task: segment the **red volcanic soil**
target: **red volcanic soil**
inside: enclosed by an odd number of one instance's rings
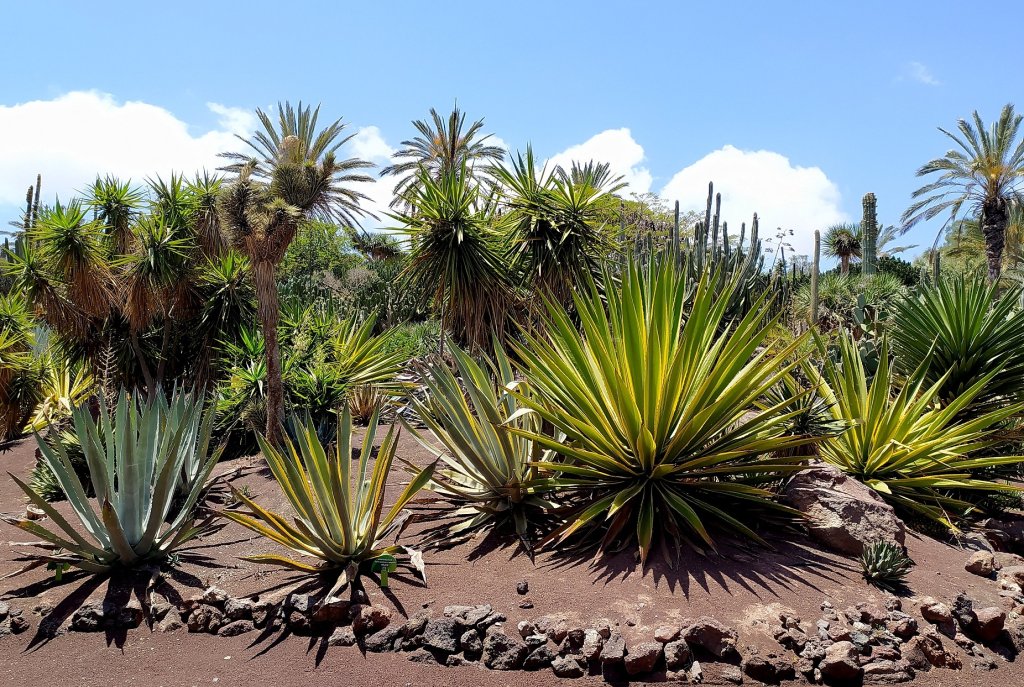
[[[607,619],[630,642],[651,641],[656,627],[708,614],[739,630],[739,650],[752,645],[778,650],[766,626],[783,610],[799,616],[812,630],[826,598],[838,609],[882,596],[860,578],[858,562],[822,550],[797,532],[785,530],[770,536],[774,549],[727,547],[709,558],[690,553],[675,570],[659,560],[641,572],[630,553],[597,561],[542,553],[532,562],[513,547],[490,547],[475,542],[445,551],[426,553],[427,584],[393,575],[392,595],[368,585],[371,603],[392,607],[397,616],[432,608],[438,616],[447,604],[489,604],[508,617],[509,625],[548,614],[562,614],[573,624]],[[60,627],[84,601],[130,590],[114,590],[108,581],[68,572],[60,585],[44,570],[0,580],[0,598],[22,611],[32,626],[23,634],[0,637],[0,685],[137,685],[175,687],[197,685],[297,686],[374,685],[498,685],[600,684],[600,677],[558,681],[549,671],[501,673],[470,667],[453,668],[409,662],[405,653],[364,654],[356,647],[328,647],[320,640],[295,636],[262,638],[256,633],[229,638],[179,631],[164,634],[144,626],[122,634],[47,632],[47,627]],[[281,593],[300,579],[284,571],[241,561],[238,556],[280,549],[231,523],[222,530],[195,543],[170,575],[169,584],[184,598],[215,584],[234,596]],[[968,574],[963,567],[969,553],[925,537],[910,537],[909,552],[917,564],[907,580],[913,594],[949,601],[962,591],[982,605],[1003,606],[995,582]],[[1024,685],[1024,658],[991,672],[935,670],[919,674],[914,685]],[[242,472],[231,483],[246,487],[262,505],[288,512],[284,499],[274,480],[254,458],[226,463],[217,472]],[[19,569],[17,542],[32,537],[8,525],[0,525],[0,577]],[[27,439],[0,456],[3,470],[25,477],[33,464],[34,442]],[[6,474],[0,480],[0,512],[23,513],[25,499]],[[424,464],[429,456],[410,436],[401,437],[398,456]],[[904,598],[904,609],[925,625],[912,598]],[[407,476],[396,468],[390,487],[397,490]],[[515,586],[528,581],[529,594],[520,597]],[[714,666],[704,666],[709,683],[714,683]],[[50,607],[45,617],[32,609]],[[402,537],[415,543],[415,530]],[[534,608],[519,608],[526,599]]]

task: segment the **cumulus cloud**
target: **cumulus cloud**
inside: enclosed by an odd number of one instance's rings
[[[613,173],[623,176],[623,180],[629,184],[627,192],[641,194],[650,191],[653,180],[651,172],[641,164],[646,160],[643,147],[634,140],[628,128],[606,130],[592,137],[583,143],[572,146],[550,158],[548,162],[548,166],[561,165],[567,168],[574,162],[585,163],[591,160],[608,163]]]
[[[392,155],[397,151],[387,142],[378,126],[366,126],[359,129],[348,144],[346,154],[372,162],[377,167],[366,172],[374,177],[384,167],[392,162]],[[363,201],[362,207],[375,215],[376,219],[369,216],[363,219],[362,223],[365,228],[376,228],[382,226],[390,226],[395,223],[384,214],[389,211],[389,205],[393,198],[393,189],[397,180],[393,177],[385,177],[372,183],[358,184],[355,188],[369,197],[370,201]]]
[[[766,150],[746,151],[727,145],[710,153],[675,174],[660,192],[669,201],[679,200],[681,209],[703,211],[706,205],[708,181],[714,181],[716,192],[722,193],[722,219],[728,222],[734,234],[743,221],[749,226],[754,212],[758,213],[761,237],[774,238],[777,226],[786,231],[786,241],[791,244],[797,254],[808,255],[813,251],[813,231],[848,219],[840,208],[840,194],[837,187],[820,168],[795,166],[784,155]]]
[[[99,175],[111,174],[140,181],[149,176],[177,171],[191,174],[202,169],[214,170],[224,162],[216,156],[221,152],[239,150],[242,144],[234,135],[252,132],[256,120],[249,111],[213,103],[207,105],[218,118],[217,128],[199,134],[169,111],[156,105],[135,101],[118,102],[112,95],[93,91],[74,91],[49,100],[38,100],[0,107],[0,130],[6,133],[0,141],[0,205],[21,205],[27,185],[33,182],[37,173],[42,173],[44,196],[49,200],[69,197]]]

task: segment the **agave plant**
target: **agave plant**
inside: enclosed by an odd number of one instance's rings
[[[88,406],[78,406],[73,415],[75,431],[88,466],[89,479],[96,494],[94,506],[70,461],[68,449],[58,436],[50,444],[37,436],[41,456],[68,498],[78,526],[73,524],[23,481],[11,475],[33,504],[43,510],[55,527],[50,529],[34,521],[4,515],[5,520],[45,540],[37,545],[46,553],[29,556],[33,560],[26,569],[50,563],[67,564],[92,572],[104,572],[116,567],[129,567],[164,559],[183,544],[213,528],[212,517],[196,523],[196,504],[219,457],[219,450],[209,451],[213,414],[203,411],[202,399],[187,393],[175,393],[169,402],[158,399],[142,404],[136,396],[122,391],[112,415],[101,392],[97,420]]]
[[[973,409],[1001,402],[1024,400],[1024,311],[1019,306],[1021,291],[1012,288],[998,297],[998,285],[986,285],[982,278],[959,276],[928,287],[897,305],[893,316],[900,325],[892,329],[892,346],[898,371],[909,374],[922,367],[925,381],[932,386],[942,380],[937,392],[942,403],[948,405],[993,370],[1001,370],[972,401]]]
[[[378,417],[373,418],[366,431],[356,470],[352,469],[352,419],[346,408],[341,414],[333,455],[329,455],[317,435],[317,428],[308,416],[304,420],[292,419],[292,439],[287,439],[282,449],[274,447],[261,434],[258,438],[264,457],[296,515],[285,517],[262,507],[251,497],[238,491],[233,494],[249,511],[227,510],[222,515],[293,551],[305,560],[274,554],[247,556],[245,560],[282,566],[296,571],[339,575],[330,595],[353,582],[381,556],[403,556],[401,563],[423,574],[421,554],[405,546],[384,543],[389,536],[398,534],[411,513],[404,508],[432,476],[434,464],[418,471],[385,514],[384,499],[387,479],[395,456],[398,432],[393,425],[384,438],[371,469],[370,464]]]
[[[887,341],[883,339],[877,370],[869,383],[856,343],[848,334],[838,339],[838,359],[826,358],[823,373],[806,364],[805,370],[824,398],[828,399],[833,417],[853,425],[845,432],[822,442],[818,451],[822,459],[865,483],[898,509],[915,513],[955,529],[955,520],[972,508],[972,504],[955,494],[959,490],[982,492],[1019,492],[1020,488],[980,476],[981,471],[1021,462],[1020,456],[978,455],[1000,442],[992,435],[1002,421],[1024,409],[1024,404],[1012,404],[962,420],[957,417],[991,382],[1001,370],[993,369],[943,408],[933,403],[947,377],[943,376],[933,383],[927,382],[927,367],[919,368],[894,395],[894,375],[889,358]]]
[[[751,525],[753,511],[775,506],[769,485],[781,475],[800,469],[800,458],[781,455],[810,440],[784,434],[794,413],[777,406],[755,409],[755,403],[796,365],[766,360],[765,341],[771,328],[766,294],[735,324],[725,320],[731,291],[717,292],[707,271],[691,289],[672,260],[661,260],[648,267],[629,263],[619,286],[603,296],[594,284],[574,297],[580,323],[577,327],[563,306],[548,300],[546,334],[528,335],[520,351],[532,394],[518,393],[519,401],[549,422],[564,439],[516,427],[512,430],[559,454],[562,459],[540,462],[537,467],[557,473],[545,483],[577,500],[578,508],[546,540],[555,543],[587,528],[600,534],[602,549],[620,543],[637,546],[644,562],[659,539],[677,543],[698,539],[713,548],[709,525],[717,524],[761,542]],[[794,342],[778,359],[787,361],[799,342]]]
[[[437,443],[431,441],[422,433],[410,427],[410,431],[424,447],[438,457],[445,467],[436,471],[429,487],[452,512],[450,521],[434,529],[426,540],[431,543],[454,544],[495,527],[511,526],[527,551],[532,551],[531,537],[536,526],[547,510],[555,507],[533,483],[536,477],[535,454],[537,447],[530,438],[514,433],[513,429],[532,432],[540,431],[539,416],[519,414],[520,406],[511,390],[518,384],[504,349],[496,342],[494,346],[495,357],[488,370],[459,347],[452,347],[451,352],[461,382],[445,363],[431,363],[425,366],[423,378],[427,393],[424,401],[413,399],[412,404],[417,416],[432,433]]]
[[[915,563],[907,554],[904,548],[892,542],[882,540],[878,540],[866,546],[861,556],[861,563],[863,576],[868,583],[885,590],[895,592],[903,586],[905,578]]]

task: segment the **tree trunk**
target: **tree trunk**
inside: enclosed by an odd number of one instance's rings
[[[986,199],[982,206],[981,227],[986,246],[986,255],[988,266],[988,281],[994,284],[999,280],[1001,272],[1001,261],[1005,240],[1005,234],[1009,219],[1006,201],[1000,197]]]
[[[265,437],[273,446],[281,446],[283,442],[284,402],[284,389],[277,330],[279,317],[279,304],[275,264],[267,260],[261,260],[253,263],[253,276],[258,305],[258,313],[265,342],[265,350],[267,369],[266,385],[267,391],[267,420]]]
[[[846,254],[840,256],[841,263],[840,264],[841,274],[846,276],[849,272],[850,256]]]

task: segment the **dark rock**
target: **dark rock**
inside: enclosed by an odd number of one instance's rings
[[[218,635],[229,637],[236,636],[254,631],[255,628],[251,620],[236,620],[220,627],[218,631]]]
[[[579,678],[584,676],[585,672],[579,661],[569,655],[564,657],[557,657],[552,660],[551,665],[553,673],[558,677],[563,678]]]
[[[950,611],[953,618],[961,629],[967,631],[972,627],[976,620],[973,603],[964,593],[960,593],[954,600]]]
[[[680,637],[681,632],[681,628],[672,626],[661,626],[656,629],[654,636],[655,640],[663,644],[675,641]]]
[[[458,638],[463,629],[457,618],[449,617],[443,617],[429,620],[426,625],[423,632],[423,646],[440,652],[453,653],[458,650]]]
[[[834,644],[827,648],[819,666],[820,671],[825,678],[837,681],[844,681],[853,680],[861,676],[861,669],[858,659],[859,651],[851,642],[842,641]]]
[[[392,614],[387,608],[362,604],[350,607],[350,616],[352,620],[352,627],[357,636],[372,634],[386,628],[391,622]]]
[[[778,684],[782,681],[796,679],[796,668],[792,663],[780,657],[769,655],[764,657],[755,655],[746,659],[743,664],[743,672],[748,676],[758,681],[770,684]]]
[[[534,608],[534,604],[528,600],[524,600],[517,606],[521,609],[530,609]]]
[[[933,630],[929,632],[913,637],[903,646],[902,655],[915,669],[926,670],[930,667],[951,668],[957,669],[961,667],[961,662],[956,656],[945,649],[938,635]]]
[[[625,667],[628,674],[634,676],[651,672],[662,654],[663,646],[660,642],[642,642],[631,647],[625,657]]]
[[[326,599],[315,607],[312,613],[312,619],[315,623],[327,625],[340,625],[350,618],[352,605],[349,601],[342,599],[332,597]]]
[[[623,664],[626,653],[625,639],[620,635],[615,633],[605,640],[599,656],[600,661],[604,665],[619,665]]]
[[[524,580],[517,583],[516,590],[519,595],[526,595],[529,591],[529,586],[528,582]]]
[[[459,641],[459,645],[466,656],[475,660],[479,659],[482,653],[483,647],[483,641],[479,633],[474,629],[467,631],[460,636]]]
[[[252,620],[253,602],[249,599],[229,597],[225,602],[224,607],[225,616],[231,621],[244,620]]]
[[[82,632],[96,632],[103,629],[104,617],[104,613],[103,604],[99,602],[91,602],[84,604],[75,611],[72,616],[70,626],[71,630]]]
[[[166,617],[156,625],[156,629],[160,632],[165,633],[174,632],[181,629],[185,626],[178,617],[172,616]]]
[[[28,630],[30,626],[29,622],[23,615],[17,615],[15,616],[11,616],[7,621],[12,634],[20,634]]]
[[[986,643],[991,642],[998,638],[1002,632],[1004,628],[1007,615],[1002,609],[995,607],[989,607],[978,610],[974,614],[974,623],[971,628],[975,637],[981,641]]]
[[[449,667],[459,667],[469,665],[473,662],[460,655],[452,654],[446,657],[444,664]]]
[[[426,649],[420,648],[408,654],[408,660],[416,663],[427,664],[437,664],[438,662],[433,653]]]
[[[915,675],[913,667],[906,661],[898,660],[881,660],[868,663],[863,666],[863,684],[896,684],[911,681]]]
[[[699,647],[717,658],[730,658],[736,654],[736,644],[738,637],[736,630],[727,627],[713,618],[707,617],[702,617],[683,631],[683,638],[693,647]]]
[[[272,602],[268,600],[262,600],[254,603],[252,609],[252,617],[254,624],[258,629],[268,625],[277,612],[277,606]]]
[[[596,629],[588,629],[584,631],[584,640],[581,649],[581,655],[587,662],[596,661],[599,657],[603,647],[604,639]]]
[[[523,670],[539,670],[550,666],[556,657],[556,655],[546,643],[536,648],[528,654],[523,663]]]
[[[889,619],[886,624],[889,631],[894,635],[904,640],[908,639],[916,634],[918,629],[918,625],[916,619],[905,613],[898,611],[892,611],[889,615]]]
[[[401,636],[401,626],[388,626],[365,637],[363,645],[368,652],[381,653],[390,651]]]
[[[401,633],[403,637],[408,638],[422,635],[430,618],[428,613],[422,612],[414,615],[406,620],[402,626]]]
[[[668,643],[664,647],[664,652],[666,660],[666,665],[669,670],[678,671],[686,668],[692,660],[692,653],[689,646],[684,639]]]
[[[357,638],[353,629],[349,626],[345,626],[335,629],[328,639],[328,646],[339,646],[343,647],[352,646],[357,643]]]
[[[227,592],[215,586],[211,586],[202,592],[201,599],[203,603],[214,606],[222,610],[230,597]]]
[[[484,642],[482,657],[485,665],[489,668],[495,670],[516,670],[521,667],[530,649],[518,638],[509,636],[501,632],[493,632],[488,634]]]
[[[832,466],[816,465],[794,475],[784,487],[783,496],[788,503],[805,514],[810,535],[821,543],[844,553],[860,556],[866,544],[879,540],[891,541],[901,546],[905,543],[905,527],[892,508],[875,491]]]

